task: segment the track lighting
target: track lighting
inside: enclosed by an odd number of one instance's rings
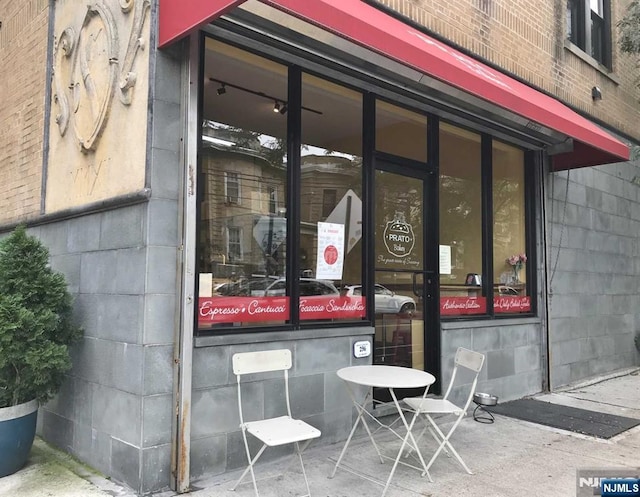
[[[266,94],[263,92],[250,89],[233,83],[220,80],[209,77],[209,81],[219,84],[221,86],[216,90],[218,95],[223,95],[226,91],[227,87],[270,100],[274,102],[273,112],[283,115],[287,113],[288,109],[288,105],[286,101],[280,100],[274,96]],[[320,115],[324,112],[309,107],[301,106],[302,110],[311,112]]]

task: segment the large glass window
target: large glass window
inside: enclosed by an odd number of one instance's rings
[[[494,297],[494,313],[507,313],[528,312],[532,309],[527,287],[526,273],[528,258],[526,251],[525,176],[524,153],[520,149],[494,140],[492,150],[493,167],[492,171],[493,213],[493,272]]]
[[[421,162],[427,162],[427,120],[426,116],[381,100],[376,100],[376,147],[378,151],[411,159]]]
[[[465,314],[482,314],[486,312],[486,296],[482,294],[481,279],[483,264],[482,199],[482,185],[481,138],[479,134],[445,123],[440,124],[440,248],[443,260],[449,262],[441,265],[440,286],[442,316]]]
[[[442,122],[440,130],[440,245],[441,259],[440,276],[441,316],[456,316],[488,313],[490,298],[494,314],[531,313],[530,294],[527,281],[527,237],[525,193],[525,159],[523,150],[496,140],[491,141],[491,153],[482,153],[481,136],[477,134]],[[482,205],[484,197],[491,197],[492,211],[483,217]],[[489,279],[483,276],[483,269],[488,268],[487,257],[492,259],[493,273]],[[488,233],[493,233],[493,242],[489,248],[484,248],[488,239]],[[488,178],[490,169],[491,185],[482,179]]]
[[[361,285],[363,248],[362,235],[362,94],[315,76],[302,74],[302,134],[300,202],[301,213],[300,234],[300,321],[320,319],[361,319],[365,317],[364,297],[359,296],[347,296],[345,290],[349,285]],[[333,285],[340,296],[326,291],[327,285]],[[305,312],[311,308],[322,312]]]
[[[199,297],[198,327],[202,330],[211,329],[247,328],[315,321],[329,322],[365,319],[364,297],[342,295],[340,291],[346,284],[362,284],[362,94],[309,74],[302,76],[301,102],[288,102],[289,71],[286,66],[213,39],[207,39],[205,52],[202,141],[200,157],[198,247]],[[301,113],[301,147],[300,159],[287,157],[287,114],[292,107]],[[288,251],[289,211],[300,210],[300,222],[296,228],[295,259]],[[300,183],[294,203],[286,196],[298,176]],[[292,292],[297,291],[299,306],[292,309]],[[291,168],[299,168],[299,174],[291,175]]]
[[[202,143],[201,152],[198,238],[199,306],[199,328],[260,326],[288,322],[291,315],[284,291],[287,264],[286,241],[286,190],[287,178],[286,137],[286,116],[281,112],[273,112],[276,105],[281,109],[287,99],[287,68],[281,64],[208,38],[205,51]]]

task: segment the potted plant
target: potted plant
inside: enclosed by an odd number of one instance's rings
[[[71,321],[72,299],[68,291],[64,276],[51,268],[49,264],[49,251],[38,239],[27,234],[25,226],[20,225],[8,236],[0,241],[0,477],[14,473],[22,467],[26,461],[34,439],[38,406],[52,398],[61,386],[65,374],[71,367],[69,347],[83,332]]]

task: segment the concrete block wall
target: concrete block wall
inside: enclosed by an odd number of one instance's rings
[[[266,349],[288,348],[292,351],[294,364],[290,372],[290,390],[293,415],[310,423],[322,432],[322,437],[312,443],[325,445],[345,441],[354,421],[354,410],[344,384],[335,374],[338,369],[351,365],[370,364],[372,357],[357,359],[353,358],[353,342],[372,338],[361,335],[353,336],[347,328],[342,336],[321,337],[321,332],[316,333],[319,337],[300,339],[290,338],[267,342],[198,347],[194,350],[193,365],[191,468],[193,479],[219,474],[246,466],[246,455],[239,427],[236,378],[232,370],[231,359],[234,353]],[[279,393],[283,387],[280,377],[268,376],[264,380],[247,382],[243,394],[248,415],[254,419],[282,413],[284,399]],[[280,450],[270,449],[260,458],[268,461],[290,453],[292,447],[285,447]]]
[[[467,322],[443,322],[442,327],[442,361],[443,393],[449,383],[454,364],[454,357],[458,347],[464,347],[485,354],[485,362],[480,374],[476,391],[497,395],[500,402],[511,400],[541,392],[543,378],[541,341],[542,331],[540,320],[533,318],[520,319]],[[452,393],[452,400],[460,405],[465,402],[469,391],[468,387],[472,377],[467,375],[460,378],[461,382],[456,381],[457,386]]]
[[[173,399],[173,358],[177,322],[178,262],[181,236],[179,227],[182,172],[179,156],[182,141],[180,116],[181,80],[180,44],[170,50],[154,53],[152,59],[152,83],[150,94],[154,111],[149,114],[151,127],[145,180],[151,196],[148,201],[45,225],[31,231],[50,247],[53,267],[66,274],[71,292],[75,295],[75,314],[85,330],[85,337],[73,350],[74,367],[62,391],[54,400],[41,409],[39,429],[43,437],[109,476],[130,486],[141,495],[168,487],[170,482]]]
[[[640,177],[640,161],[551,173],[547,185],[549,233],[550,323],[549,339],[550,345],[551,387],[555,388],[597,375],[640,364],[640,354],[634,344],[634,338],[640,331],[640,288],[638,281],[640,274],[640,187],[637,182]]]

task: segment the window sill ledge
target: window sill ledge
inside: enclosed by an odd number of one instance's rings
[[[620,79],[610,70],[605,66],[600,63],[577,46],[572,43],[568,40],[564,40],[564,48],[583,61],[591,66],[615,84],[620,86]]]

